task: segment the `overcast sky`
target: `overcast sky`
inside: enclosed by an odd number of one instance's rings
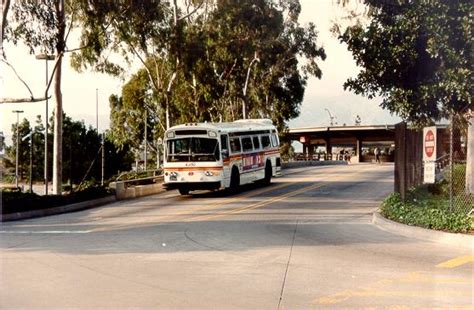
[[[330,28],[334,19],[342,15],[340,8],[333,4],[334,0],[301,0],[302,8],[300,20],[303,24],[309,22],[315,23],[319,32],[318,44],[323,46],[326,50],[327,58],[325,62],[319,61],[323,74],[322,80],[311,78],[308,82],[303,103],[301,107],[301,115],[289,123],[290,127],[322,126],[329,125],[329,114],[325,109],[329,110],[339,124],[353,125],[356,115],[360,115],[363,124],[394,124],[400,119],[379,108],[380,99],[369,100],[365,98],[343,90],[342,85],[347,78],[355,76],[359,70],[355,64],[351,55],[347,50],[330,32]],[[69,67],[69,60],[67,56],[63,63],[63,78],[62,82],[63,108],[66,114],[76,120],[81,120],[95,127],[96,119],[96,90],[98,88],[99,132],[109,128],[109,115],[108,98],[111,93],[120,94],[122,81],[106,75],[88,72],[84,73],[77,73]],[[45,87],[45,61],[36,60],[34,56],[29,54],[27,48],[5,45],[8,61],[13,65],[22,78],[27,82],[36,97],[42,97]],[[12,111],[17,109],[25,112],[19,116],[34,123],[37,114],[41,114],[44,121],[45,109],[45,102],[37,103],[5,104],[0,105],[1,120],[0,129],[7,137],[7,144],[11,143],[10,134],[11,124],[16,122],[16,116]],[[29,93],[13,74],[10,68],[0,64],[0,97],[24,98],[29,97]],[[49,100],[49,115],[51,115],[55,100]],[[68,42],[68,48],[75,48],[74,42]],[[53,62],[49,62],[51,72]]]

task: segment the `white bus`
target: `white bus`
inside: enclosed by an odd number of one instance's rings
[[[164,172],[164,187],[169,190],[178,189],[181,195],[187,195],[190,191],[203,189],[212,190],[229,188],[234,189],[241,185],[257,181],[269,184],[272,177],[279,173],[281,166],[281,162],[279,150],[279,140],[276,128],[269,119],[249,119],[223,123],[191,123],[175,126],[166,131],[164,144],[165,152],[163,168]]]

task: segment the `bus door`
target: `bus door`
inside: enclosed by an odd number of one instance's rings
[[[230,177],[231,170],[230,157],[230,152],[228,140],[228,135],[226,134],[222,134],[220,140],[221,149],[221,153],[223,164],[223,180],[231,178]]]
[[[229,169],[230,169],[234,166],[235,166],[239,169],[239,173],[242,173],[243,165],[243,160],[241,144],[240,137],[238,136],[231,136],[229,139],[230,156],[230,160]],[[231,171],[231,169],[229,172],[229,176],[230,178]]]

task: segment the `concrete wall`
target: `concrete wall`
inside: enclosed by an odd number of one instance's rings
[[[131,181],[121,181],[115,182],[109,187],[115,188],[116,199],[119,200],[130,199],[145,196],[151,195],[159,193],[166,191],[165,190],[162,183],[164,178],[156,178],[156,183],[144,185],[131,185]]]

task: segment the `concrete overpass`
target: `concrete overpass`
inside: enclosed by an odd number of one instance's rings
[[[373,148],[378,147],[382,150],[381,161],[393,161],[393,155],[395,136],[395,125],[359,125],[357,126],[341,126],[311,127],[293,128],[289,129],[287,136],[291,141],[297,141],[303,144],[303,153],[296,159],[310,160],[317,159],[333,159],[338,158],[338,155],[345,152],[351,154],[351,162],[364,162],[373,160]],[[321,153],[321,147],[325,149]]]

